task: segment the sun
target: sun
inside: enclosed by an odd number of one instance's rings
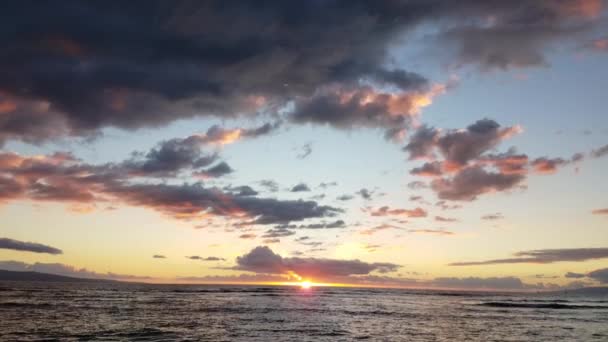
[[[301,288],[304,289],[310,289],[312,285],[311,282],[307,281],[302,281],[300,284]]]

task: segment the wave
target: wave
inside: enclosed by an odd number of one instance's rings
[[[492,307],[505,308],[528,308],[535,309],[533,308],[544,309],[604,309],[608,310],[608,306],[589,305],[585,305],[563,304],[563,302],[540,303],[518,302],[484,302],[477,305]]]

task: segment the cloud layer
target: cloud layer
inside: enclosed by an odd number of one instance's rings
[[[465,262],[459,262],[451,263],[450,266],[471,266],[482,265],[505,264],[528,263],[532,263],[543,264],[559,262],[580,262],[588,260],[608,258],[608,248],[571,248],[569,249],[547,249],[527,251],[518,252],[514,254],[515,258],[497,259],[481,261]]]
[[[64,253],[60,249],[46,245],[38,243],[30,242],[25,242],[11,239],[7,238],[0,238],[0,249],[6,249],[20,251],[25,251],[37,253],[44,253],[51,254],[55,255]]]

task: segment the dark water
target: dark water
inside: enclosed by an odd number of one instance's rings
[[[483,295],[468,293],[373,289],[333,288],[317,288],[307,291],[294,287],[200,286],[109,284],[0,282],[0,341],[15,341],[51,340],[68,341],[347,341],[360,340],[383,341],[608,341],[608,298],[559,295]]]

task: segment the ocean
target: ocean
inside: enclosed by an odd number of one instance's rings
[[[608,341],[608,297],[567,294],[507,294],[391,289],[316,287],[306,290],[296,287],[266,286],[184,285],[157,285],[117,283],[0,282],[0,340],[7,341],[315,341]]]

